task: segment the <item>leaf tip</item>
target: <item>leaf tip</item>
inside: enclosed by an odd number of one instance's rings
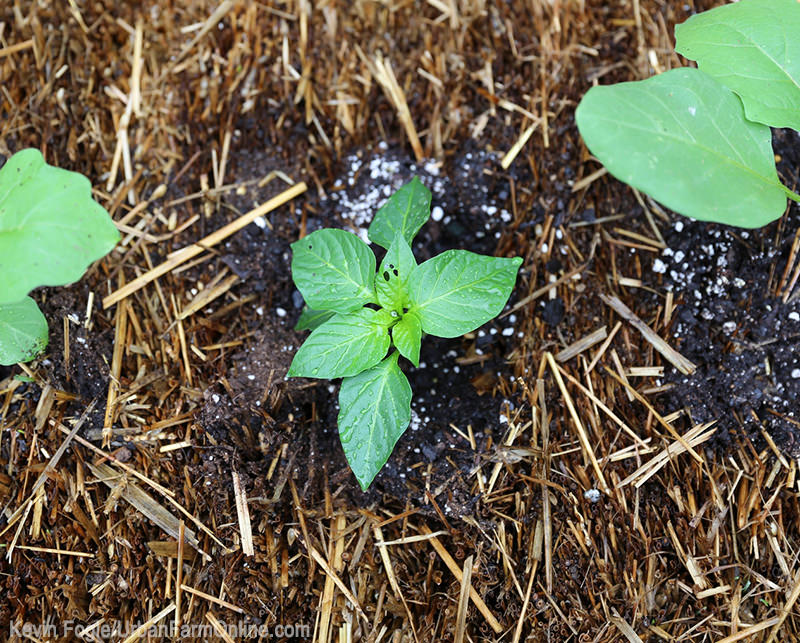
[[[295,358],[292,362],[286,374],[286,377],[294,378],[295,377],[301,377],[303,376],[299,368],[296,364],[296,358],[297,354],[295,354]]]

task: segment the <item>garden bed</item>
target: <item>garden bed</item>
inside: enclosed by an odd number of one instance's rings
[[[598,170],[574,128],[573,109],[594,78],[603,83],[640,77],[680,64],[670,47],[671,25],[706,6],[642,2],[639,16],[625,3],[460,3],[447,13],[436,3],[360,3],[312,10],[302,1],[247,5],[192,3],[168,15],[155,3],[139,9],[102,3],[49,8],[30,3],[0,11],[0,76],[4,79],[0,154],[39,146],[49,162],[89,175],[97,198],[125,227],[121,246],[75,286],[34,292],[50,324],[50,347],[39,361],[0,370],[0,544],[14,552],[0,563],[0,629],[74,619],[84,625],[171,623],[178,608],[185,624],[244,623],[267,627],[272,637],[323,640],[516,641],[719,640],[738,633],[758,641],[780,626],[780,641],[796,635],[797,484],[800,307],[798,205],[773,225],[749,233],[675,217]],[[434,213],[413,244],[420,261],[452,247],[525,259],[506,312],[474,333],[455,339],[426,338],[419,368],[407,372],[414,393],[411,425],[367,493],[360,491],[337,440],[337,382],[284,378],[303,335],[292,330],[303,304],[291,280],[289,243],[321,227],[363,231],[384,199],[414,175],[432,190]],[[170,256],[303,181],[308,190],[109,307],[102,300]],[[800,168],[798,135],[779,131],[774,144],[783,181],[796,190]],[[683,374],[640,330],[643,323],[697,370]],[[399,84],[392,99],[381,90],[382,60],[390,61]],[[418,160],[396,92],[403,94],[424,153]],[[639,321],[630,322],[610,304],[615,296]],[[70,447],[47,469],[66,438]],[[76,435],[65,434],[85,414]]]

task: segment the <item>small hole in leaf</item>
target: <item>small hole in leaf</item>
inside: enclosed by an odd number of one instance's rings
[[[388,282],[390,280],[390,276],[388,272],[386,271],[384,271],[383,275],[384,279]]]
[[[393,273],[395,276],[399,276],[399,273],[397,269],[395,269],[394,268]]]
[[[396,268],[395,267],[393,264],[389,264],[389,268],[392,269]]]
[[[309,244],[308,247],[309,250],[312,249],[312,244]]]

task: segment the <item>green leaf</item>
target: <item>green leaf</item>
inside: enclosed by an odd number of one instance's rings
[[[414,237],[430,216],[431,192],[421,182],[418,178],[414,177],[411,181],[397,190],[377,212],[368,230],[369,240],[389,250],[397,232],[401,233],[410,246]]]
[[[288,372],[289,377],[306,377],[330,379],[355,375],[375,365],[383,359],[390,345],[386,311],[378,311],[365,308],[349,314],[338,314],[312,332],[296,353]]]
[[[0,364],[8,365],[31,360],[44,350],[48,342],[48,332],[47,321],[32,298],[26,297],[19,302],[0,305]]]
[[[402,355],[417,367],[419,366],[419,359],[422,331],[422,326],[419,317],[413,313],[407,313],[402,318],[392,329],[392,339],[394,344]]]
[[[409,284],[410,312],[419,315],[423,332],[442,337],[456,337],[473,330],[493,318],[501,312],[513,288],[522,258],[500,258],[485,256],[462,250],[449,250],[419,265],[412,274]]]
[[[91,184],[84,176],[46,164],[40,152],[35,149],[25,149],[13,155],[0,170],[0,304],[17,303],[33,288],[68,284],[79,280],[90,264],[111,251],[119,239],[119,232],[108,214],[91,196]]]
[[[670,70],[647,80],[594,87],[586,93],[576,111],[576,121],[588,148],[615,177],[646,193],[678,213],[698,219],[749,228],[762,226],[780,217],[786,206],[786,194],[776,172],[769,127],[745,120],[741,102],[733,92],[703,72],[692,68]]]
[[[411,414],[410,406],[412,391],[407,379],[398,366],[398,353],[395,352],[376,366],[355,376],[343,379],[339,396],[340,411],[338,417],[340,439],[347,459],[362,489],[366,490],[388,459],[397,441],[409,425]]]
[[[334,311],[326,310],[320,311],[305,307],[294,329],[295,331],[314,330],[322,324],[330,319],[336,314]]]
[[[294,282],[310,308],[318,310],[330,310],[341,313],[347,313],[361,308],[364,304],[375,301],[373,280],[376,263],[375,257],[367,244],[350,232],[336,229],[323,229],[314,232],[291,245],[293,253],[291,269]]]
[[[408,299],[407,284],[412,271],[416,268],[417,264],[409,244],[401,234],[397,233],[392,244],[386,254],[375,277],[375,288],[379,304],[385,308],[402,313]]]
[[[699,68],[737,93],[743,102],[747,118],[774,127],[789,127],[800,131],[800,3],[796,0],[743,0],[695,15],[676,27],[676,51],[688,58],[697,61]]]

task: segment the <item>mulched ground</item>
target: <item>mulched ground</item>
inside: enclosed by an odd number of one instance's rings
[[[0,630],[21,641],[21,624],[76,622],[91,629],[86,640],[124,640],[138,624],[190,623],[187,640],[207,640],[216,624],[260,626],[261,640],[464,641],[768,640],[792,640],[797,632],[797,488],[800,292],[800,214],[796,205],[776,224],[748,233],[674,217],[607,176],[599,176],[574,127],[573,108],[590,84],[638,78],[681,64],[671,50],[672,26],[708,3],[510,2],[361,2],[314,7],[302,0],[273,3],[193,2],[165,9],[158,3],[18,3],[0,10],[0,155],[36,145],[52,163],[89,175],[97,198],[124,227],[122,244],[75,286],[34,292],[52,326],[48,352],[32,364],[0,370],[0,544],[12,553],[0,562]],[[420,259],[453,247],[526,259],[506,313],[476,332],[454,340],[425,339],[419,368],[408,372],[414,395],[412,424],[368,492],[362,494],[341,453],[335,424],[337,383],[283,378],[303,334],[292,331],[301,303],[291,281],[289,243],[321,226],[362,230],[387,194],[416,174],[433,190],[435,211],[413,246]],[[309,190],[112,306],[102,307],[103,298],[196,241],[301,181]],[[683,374],[608,304],[614,295],[698,370]],[[791,187],[800,175],[797,134],[775,132],[782,177]],[[506,170],[500,162],[533,126]],[[84,415],[75,436],[64,434]]]

